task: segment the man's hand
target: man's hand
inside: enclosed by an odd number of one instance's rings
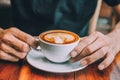
[[[72,51],[70,55],[71,55],[72,59],[71,57],[71,62],[74,62],[80,60],[81,65],[84,66],[91,64],[98,60],[102,58],[104,58],[104,60],[100,63],[98,67],[100,71],[101,70],[103,70],[104,69],[110,65],[114,59],[117,53],[119,52],[120,48],[120,37],[118,40],[117,37],[118,39],[117,35],[116,37],[117,33],[116,31],[112,32],[111,34],[105,35],[99,32],[92,33],[91,35],[86,37],[82,39],[77,47]],[[116,36],[115,34],[116,32]],[[119,37],[119,34],[118,35]]]
[[[103,70],[104,69],[110,65],[114,59],[116,55],[120,50],[120,20],[119,22],[120,18],[120,4],[118,4],[118,5],[114,7],[114,9],[118,16],[118,22],[113,31],[106,35],[103,34],[99,32],[92,33],[91,35],[86,37],[81,40],[79,44],[70,54],[72,58],[71,59],[72,62],[79,60],[80,60],[81,65],[85,66],[93,63],[98,60],[102,58],[104,58],[104,59],[98,66],[99,70]]]
[[[20,59],[23,59],[30,50],[30,46],[34,47],[35,43],[35,38],[30,35],[23,32],[18,29],[13,27],[14,28],[5,29],[4,31],[1,27],[0,30],[0,59],[5,60],[16,62],[17,61]]]

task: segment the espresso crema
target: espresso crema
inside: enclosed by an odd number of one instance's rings
[[[55,44],[65,44],[72,43],[78,40],[80,38],[74,33],[69,31],[61,30],[50,30],[52,31],[48,31],[41,34],[40,37],[41,39],[47,42]]]

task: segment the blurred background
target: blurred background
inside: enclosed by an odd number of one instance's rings
[[[11,11],[10,0],[0,0],[0,27],[3,26],[7,26],[11,25],[12,27],[12,16]]]
[[[105,34],[109,32],[111,29],[111,27],[113,27],[115,23],[114,20],[114,14],[111,7],[110,7],[105,3],[103,1],[102,5],[99,17],[97,24],[97,31],[100,31]],[[12,21],[11,7],[10,4],[10,0],[0,0],[0,27],[5,26],[10,26],[11,24],[11,27],[13,22]]]

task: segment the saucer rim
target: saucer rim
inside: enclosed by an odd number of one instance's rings
[[[30,51],[26,57],[27,62],[33,67],[39,70],[46,71],[44,72],[57,73],[69,73],[78,71],[83,69],[87,67],[88,66],[85,66],[77,68],[71,70],[61,71],[49,70],[42,68],[38,67],[40,66],[33,65],[35,64],[29,61],[30,59],[29,60],[30,55]],[[36,60],[32,58],[31,58],[31,60]],[[54,64],[52,62],[49,63]],[[32,50],[31,49],[31,51],[32,51]],[[31,52],[31,54],[32,54],[32,53]]]

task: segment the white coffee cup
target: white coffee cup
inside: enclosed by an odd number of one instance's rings
[[[62,30],[52,30],[44,32],[39,35],[39,41],[38,41],[40,48],[41,46],[41,51],[47,59],[53,62],[58,63],[62,63],[68,61],[70,58],[70,53],[77,45],[80,41],[80,37],[76,34],[70,31]],[[57,41],[52,41],[55,39],[53,38],[58,38],[54,40],[56,40]],[[61,41],[64,40],[63,42]]]

